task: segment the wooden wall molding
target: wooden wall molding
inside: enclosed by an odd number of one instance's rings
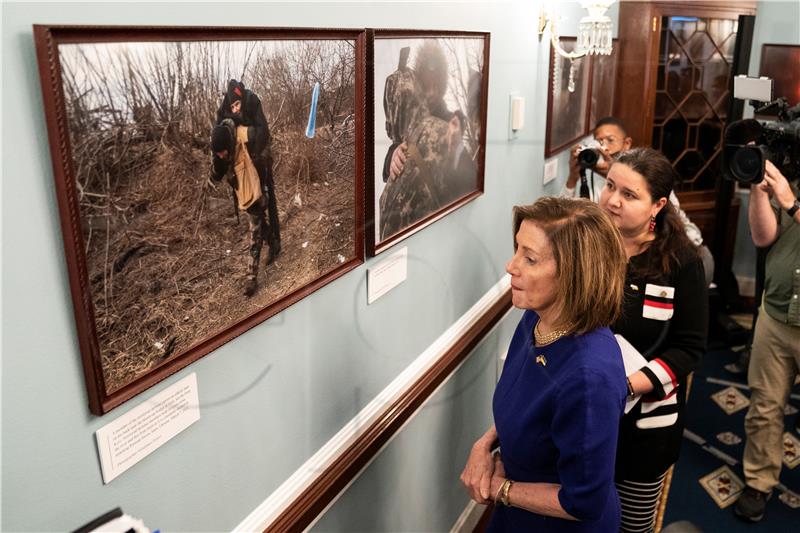
[[[510,277],[505,276],[454,324],[327,443],[243,521],[234,531],[265,531],[270,532],[301,531],[311,526],[372,461],[422,406],[467,358],[472,351],[491,331],[511,308]]]

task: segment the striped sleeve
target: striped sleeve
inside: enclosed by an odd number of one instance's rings
[[[654,387],[654,392],[659,399],[663,399],[672,393],[678,384],[678,380],[672,369],[660,358],[656,358],[648,363],[648,364],[640,370],[650,379]]]

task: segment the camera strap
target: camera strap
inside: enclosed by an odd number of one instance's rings
[[[580,189],[579,193],[581,198],[591,199],[589,188],[585,173],[585,168],[581,168],[579,172],[581,182]]]

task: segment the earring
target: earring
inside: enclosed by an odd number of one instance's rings
[[[656,219],[655,216],[651,216],[650,218],[649,227],[649,232],[655,232],[656,223]]]

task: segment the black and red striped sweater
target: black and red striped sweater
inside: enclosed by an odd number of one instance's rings
[[[628,267],[622,316],[612,327],[613,332],[624,336],[649,362],[642,370],[650,379],[654,387],[653,392],[645,396],[621,421],[616,470],[617,480],[646,481],[655,479],[677,460],[682,438],[686,378],[698,365],[706,349],[708,322],[708,295],[702,263],[698,257],[687,257],[667,275],[641,275],[642,267],[651,261],[652,249],[631,258]]]

